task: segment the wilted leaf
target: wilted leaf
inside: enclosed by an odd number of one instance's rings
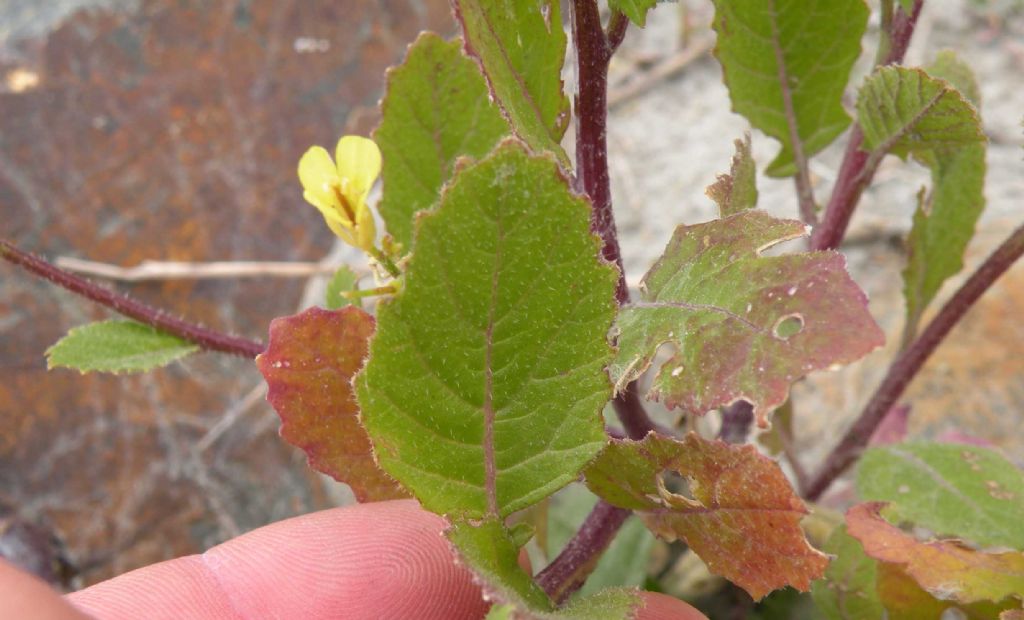
[[[478,158],[487,154],[510,129],[499,110],[490,100],[486,83],[475,62],[462,53],[460,40],[446,42],[435,33],[424,32],[410,47],[402,65],[388,71],[387,91],[382,102],[382,121],[374,136],[382,151],[384,191],[380,209],[389,233],[409,250],[412,242],[414,213],[435,205],[442,186],[451,176],[455,162],[461,156]]]
[[[568,605],[557,610],[547,596],[518,564],[519,549],[513,542],[508,530],[497,520],[489,518],[477,525],[457,521],[446,533],[462,563],[472,571],[482,588],[486,599],[503,606],[494,618],[524,618],[572,620],[624,620],[640,602],[635,591],[623,589],[605,589],[591,596],[573,599]]]
[[[178,337],[139,323],[127,320],[109,320],[89,324],[71,329],[66,336],[50,347],[46,352],[49,369],[64,367],[78,370],[83,373],[94,371],[116,373],[145,371],[168,364],[197,351],[199,347]]]
[[[715,53],[722,66],[734,110],[748,119],[752,125],[782,142],[782,150],[766,170],[771,177],[795,174],[794,153],[798,146],[806,157],[810,157],[831,143],[851,123],[841,101],[853,65],[860,53],[860,40],[866,28],[869,12],[863,0],[811,0],[800,2],[785,0],[715,0],[714,28],[718,36]]]
[[[462,26],[466,52],[479,60],[491,90],[517,135],[536,152],[551,151],[563,167],[569,168],[569,160],[559,144],[568,125],[570,114],[569,101],[563,91],[561,71],[565,56],[566,38],[562,25],[559,2],[555,0],[538,0],[531,2],[516,0],[453,0],[456,17]]]
[[[728,218],[677,228],[665,251],[641,282],[641,300],[622,309],[617,323],[619,352],[609,371],[619,390],[647,370],[662,343],[674,344],[677,352],[661,367],[648,396],[698,415],[743,399],[752,404],[760,426],[767,426],[767,414],[786,401],[790,384],[812,371],[852,362],[883,343],[884,336],[867,311],[865,295],[846,273],[844,257],[836,252],[814,252],[780,256],[761,256],[768,247],[806,234],[801,222],[774,219],[761,211],[745,211]]]
[[[846,532],[845,526],[839,526],[830,537],[822,550],[836,557],[830,563],[823,579],[814,582],[811,590],[818,610],[831,620],[881,620],[886,617],[876,589],[877,562],[865,554],[860,543]]]
[[[347,266],[341,266],[335,272],[327,284],[325,298],[325,305],[328,310],[336,310],[352,304],[352,302],[342,294],[351,291],[358,290],[357,284],[358,280],[358,276]]]
[[[962,538],[984,547],[1006,547],[1024,551],[1024,473],[996,451],[974,446],[920,442],[912,442],[869,449],[862,457],[857,467],[857,485],[860,496],[865,500],[891,502],[885,513],[888,517],[897,521],[907,521],[926,528],[938,535]]]
[[[608,4],[611,9],[620,11],[624,14],[634,23],[641,28],[645,26],[647,12],[656,6],[658,0],[609,0]]]
[[[553,159],[529,156],[520,142],[508,141],[483,160],[459,171],[446,189],[437,210],[421,216],[402,292],[378,306],[378,330],[372,344],[369,362],[356,383],[359,402],[381,466],[415,494],[430,511],[473,518],[504,516],[533,504],[570,482],[605,443],[601,411],[611,392],[605,368],[612,354],[606,336],[614,314],[615,269],[597,258],[598,241],[589,231],[590,206],[570,190]]]
[[[680,538],[704,560],[711,572],[721,575],[743,588],[755,599],[760,599],[771,591],[788,585],[806,591],[812,580],[822,575],[828,563],[827,557],[810,547],[800,526],[800,520],[808,511],[793,491],[777,463],[757,452],[753,446],[736,446],[717,441],[708,441],[691,432],[682,442],[650,433],[643,441],[613,441],[584,472],[590,489],[609,503],[636,511],[652,531],[669,540]],[[669,489],[664,477],[667,472],[676,472],[686,479],[689,490]]]
[[[876,159],[889,151],[905,159],[909,154],[931,169],[932,189],[930,193],[921,192],[908,243],[908,263],[904,273],[904,294],[907,304],[907,336],[912,336],[923,311],[937,293],[944,281],[961,270],[964,251],[973,235],[976,222],[984,207],[985,139],[975,110],[949,83],[933,78],[921,70],[898,67],[881,68],[865,82],[858,96],[858,119],[865,133],[865,145]]]
[[[1024,554],[1019,552],[989,553],[973,550],[954,540],[940,540],[921,542],[885,521],[878,512],[886,505],[880,502],[869,502],[854,506],[847,512],[847,527],[850,534],[861,542],[867,555],[881,561],[899,565],[924,589],[937,598],[968,604],[984,601],[999,602],[1011,596],[1019,600],[1024,590]]]
[[[306,452],[311,467],[349,485],[359,501],[376,501],[407,497],[407,493],[375,465],[369,438],[358,420],[359,410],[352,393],[351,379],[362,365],[367,353],[368,340],[374,330],[374,318],[358,308],[349,307],[336,311],[328,311],[314,307],[293,316],[278,318],[271,322],[268,350],[256,358],[257,366],[268,384],[267,399],[282,419],[281,435],[288,442]]]
[[[758,196],[756,185],[756,165],[751,153],[751,141],[750,134],[746,133],[743,140],[735,140],[736,153],[732,160],[731,168],[729,174],[718,175],[716,182],[706,189],[706,195],[712,199],[718,205],[721,217],[727,217],[748,209],[756,207]]]
[[[989,602],[979,602],[968,605],[958,604],[954,601],[940,600],[920,587],[915,580],[904,572],[899,566],[879,561],[878,566],[877,590],[878,596],[888,613],[888,618],[903,620],[934,620],[938,619],[993,620],[1006,605],[999,605]]]

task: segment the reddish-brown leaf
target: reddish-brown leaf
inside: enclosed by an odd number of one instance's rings
[[[869,502],[856,505],[848,511],[846,518],[848,532],[862,543],[866,554],[873,558],[898,565],[925,590],[937,598],[967,604],[983,601],[999,602],[1011,596],[1019,599],[1024,591],[1024,552],[987,553],[969,548],[955,540],[937,540],[922,542],[885,521],[879,513],[886,504],[882,502]]]
[[[643,441],[613,441],[585,472],[588,487],[608,502],[637,512],[653,532],[666,539],[682,538],[713,572],[724,576],[744,589],[756,600],[776,589],[789,585],[806,592],[811,581],[822,576],[828,563],[827,557],[809,545],[799,522],[808,512],[776,463],[749,445],[739,446],[704,439],[693,432],[680,441],[650,433]],[[689,490],[670,489],[666,479],[667,472],[676,472],[686,479]]]
[[[409,497],[404,489],[377,467],[368,435],[358,420],[359,411],[351,386],[352,377],[361,368],[368,351],[368,341],[374,330],[374,318],[354,306],[331,312],[314,307],[293,316],[278,318],[271,322],[269,349],[257,358],[257,366],[269,385],[267,399],[282,418],[281,436],[288,442],[306,452],[311,467],[349,485],[360,502]]]

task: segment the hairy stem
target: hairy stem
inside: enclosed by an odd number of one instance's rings
[[[1024,224],[1013,232],[984,262],[943,306],[935,317],[914,341],[897,356],[884,379],[860,415],[805,487],[802,495],[811,500],[817,500],[837,477],[856,461],[879,425],[934,350],[976,301],[1024,252]]]
[[[575,99],[575,114],[577,126],[576,148],[577,180],[579,188],[591,199],[593,211],[591,229],[602,238],[602,253],[605,259],[618,266],[620,273],[616,294],[620,305],[629,300],[612,206],[606,142],[607,120],[607,75],[609,63],[614,51],[613,42],[617,45],[625,33],[626,18],[618,12],[614,12],[609,28],[610,34],[617,38],[610,40],[603,30],[597,3],[593,0],[574,0],[572,15],[573,37],[577,52],[578,68],[578,92]]]
[[[851,132],[838,177],[821,223],[813,229],[810,244],[812,250],[834,249],[839,246],[845,234],[852,216],[866,187],[871,183],[881,158],[870,158],[868,153],[862,150],[864,136],[860,126],[855,124]],[[903,60],[923,5],[923,0],[916,0],[909,16],[900,9],[895,12],[889,25],[890,31],[882,33],[883,45],[888,46],[888,51],[881,60],[880,65],[899,64]]]
[[[602,256],[620,269],[616,297],[620,305],[628,303],[629,296],[612,208],[606,137],[607,125],[607,73],[610,59],[625,35],[629,20],[618,11],[613,12],[606,32],[602,27],[596,0],[572,0],[573,41],[577,51],[578,75],[578,91],[575,101],[577,128],[577,188],[588,196],[593,206],[591,230],[602,238]],[[630,511],[599,501],[581,527],[558,556],[537,577],[537,583],[558,603],[564,601],[583,584],[628,516]],[[655,428],[645,411],[637,393],[636,384],[632,382],[612,403],[629,438],[640,439]]]
[[[627,510],[610,505],[602,500],[598,502],[579,530],[556,559],[536,576],[536,583],[557,603],[561,603],[581,587],[594,568],[602,553],[612,541],[620,528],[631,513]]]
[[[266,349],[263,343],[225,334],[197,324],[187,322],[172,316],[163,311],[96,284],[52,264],[43,259],[18,249],[13,243],[0,238],[0,256],[7,261],[74,293],[96,302],[125,316],[198,345],[202,350],[222,352],[252,359]]]

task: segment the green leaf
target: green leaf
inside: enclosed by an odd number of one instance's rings
[[[651,364],[660,345],[670,342],[677,350],[656,375],[648,396],[697,415],[744,399],[752,404],[760,426],[767,426],[767,413],[785,402],[791,384],[811,371],[854,361],[884,343],[884,336],[867,311],[867,298],[845,271],[845,259],[836,252],[813,252],[779,256],[761,256],[762,251],[778,243],[803,236],[806,228],[800,222],[776,219],[754,209],[712,222],[677,228],[662,257],[642,279],[640,300],[622,309],[617,322],[619,352],[609,370],[618,390],[641,375]]]
[[[921,69],[890,66],[879,69],[865,81],[859,92],[857,104],[858,120],[864,133],[864,145],[876,158],[890,152],[903,158],[911,154],[917,156],[931,152],[957,149],[984,142],[985,138],[973,107],[948,83],[931,77]]]
[[[608,4],[610,8],[621,12],[629,18],[634,23],[641,28],[645,26],[647,12],[656,6],[658,0],[609,0]]]
[[[336,310],[347,306],[352,305],[352,301],[343,295],[343,293],[358,290],[358,277],[348,266],[340,266],[332,276],[327,285],[325,297],[325,305],[328,310]]]
[[[374,136],[383,154],[382,173],[384,190],[380,211],[386,223],[388,232],[408,250],[411,246],[414,213],[431,207],[437,202],[441,188],[451,177],[457,159],[464,156],[479,158],[487,154],[510,129],[498,108],[490,100],[487,85],[475,62],[461,52],[461,40],[447,42],[434,33],[424,32],[411,44],[403,64],[388,71],[386,94],[381,102],[382,121]]]
[[[647,567],[652,549],[656,542],[654,537],[639,519],[628,519],[600,558],[596,567],[580,590],[581,595],[593,594],[606,586],[642,586],[647,578]],[[549,545],[552,550],[561,550],[577,531],[599,499],[582,485],[572,484],[553,497],[549,517]]]
[[[985,139],[975,110],[950,83],[932,77],[918,69],[887,67],[879,70],[864,83],[858,98],[858,118],[864,131],[866,147],[871,150],[871,157],[877,159],[889,151],[905,159],[909,154],[931,169],[932,189],[929,194],[921,193],[908,242],[908,263],[903,273],[907,315],[906,339],[911,338],[926,307],[934,299],[945,280],[962,270],[964,252],[974,233],[975,225],[984,207]],[[943,66],[949,72],[956,70],[952,61],[946,60]],[[963,83],[967,79],[961,74],[957,79]]]
[[[590,206],[572,192],[553,159],[530,156],[520,143],[511,139],[479,162],[459,171],[443,193],[438,209],[418,218],[418,229],[402,292],[378,306],[378,330],[371,346],[370,361],[356,382],[363,422],[372,437],[379,463],[433,512],[467,517],[504,516],[535,503],[575,479],[583,466],[602,448],[605,438],[601,412],[612,391],[605,370],[612,352],[606,338],[614,313],[615,268],[598,259],[599,240],[589,232]]]
[[[145,371],[165,365],[198,351],[199,347],[180,338],[139,323],[127,320],[109,320],[89,324],[71,329],[66,335],[46,351],[49,369],[64,367],[78,370],[83,373],[94,371],[116,373]]]
[[[981,98],[980,89],[975,76],[970,66],[960,59],[954,51],[947,49],[938,52],[934,61],[925,70],[930,76],[944,80],[958,90],[962,96],[970,102],[976,109],[980,109]]]
[[[494,618],[535,618],[541,620],[623,620],[630,617],[640,601],[635,591],[624,589],[605,589],[592,596],[575,598],[567,605],[556,610],[550,599],[518,564],[519,550],[508,531],[497,519],[489,518],[476,525],[457,521],[445,534],[454,545],[462,563],[475,574],[482,585],[485,598],[498,604],[500,611],[495,614]]]
[[[591,490],[611,504],[636,511],[653,533],[669,540],[680,538],[706,563],[710,571],[725,577],[744,589],[755,599],[760,599],[773,590],[789,585],[806,592],[812,580],[821,577],[828,563],[827,558],[808,544],[800,524],[807,511],[777,464],[750,445],[740,446],[704,439],[692,432],[679,441],[651,433],[642,441],[613,441],[585,471],[586,483]],[[671,489],[664,475],[673,471],[685,478],[688,488]]]
[[[920,192],[911,230],[907,242],[907,264],[903,272],[904,284],[904,296],[907,306],[907,328],[905,339],[913,336],[926,307],[935,297],[945,281],[962,270],[964,253],[975,232],[975,226],[985,206],[983,191],[986,168],[984,145],[970,144],[959,149],[919,155],[919,159],[931,167],[932,189],[930,193]]]
[[[882,620],[885,616],[884,609],[879,599],[876,589],[877,562],[865,554],[860,543],[846,532],[845,526],[840,526],[830,536],[822,551],[836,556],[826,570],[824,579],[816,581],[812,584],[812,594],[820,612],[830,620]]]
[[[719,207],[720,217],[727,217],[748,209],[756,207],[758,196],[756,185],[756,165],[751,153],[751,141],[750,134],[746,133],[743,140],[735,140],[736,153],[732,160],[731,168],[729,174],[718,175],[716,182],[706,189],[706,195],[712,199]]]
[[[722,66],[734,110],[748,119],[752,125],[782,142],[782,150],[766,170],[770,176],[787,176],[795,173],[794,152],[799,147],[807,159],[829,145],[851,123],[841,101],[853,65],[860,53],[860,41],[866,27],[869,12],[864,0],[714,0],[716,9],[713,26],[718,36],[715,54]]]
[[[1006,547],[1024,551],[1024,473],[1000,454],[992,450],[973,446],[924,442],[910,442],[869,449],[862,457],[857,467],[857,485],[860,496],[865,500],[891,502],[885,513],[892,520],[909,522],[926,528],[941,536],[951,536],[968,540],[983,547]]]
[[[905,14],[910,15],[912,14],[915,0],[898,0],[900,6]]]
[[[368,435],[358,420],[359,410],[352,393],[351,379],[362,365],[367,353],[368,341],[374,330],[374,318],[355,306],[331,312],[315,307],[293,316],[276,318],[271,322],[269,344],[266,351],[257,357],[256,365],[268,384],[267,399],[282,420],[281,437],[307,454],[310,467],[350,486],[360,503],[410,497],[396,482],[377,467]]]
[[[561,72],[566,50],[566,38],[562,25],[559,0],[453,0],[456,18],[462,26],[466,52],[479,60],[493,95],[518,136],[536,153],[553,152],[564,169],[569,167],[569,159],[559,144],[570,119],[570,102],[564,93]]]

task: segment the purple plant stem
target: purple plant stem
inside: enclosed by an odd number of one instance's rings
[[[609,545],[626,519],[630,516],[631,511],[613,506],[603,501],[599,501],[584,523],[560,554],[551,564],[537,575],[536,582],[556,603],[561,603],[581,586],[595,566],[601,554]]]
[[[899,354],[863,411],[803,490],[803,495],[810,500],[817,500],[837,477],[857,460],[877,428],[931,354],[975,302],[1024,252],[1024,224],[1013,232],[984,262],[943,306],[936,316],[913,342]]]
[[[824,250],[838,247],[846,233],[850,220],[864,190],[871,182],[881,158],[869,158],[869,153],[862,150],[864,136],[860,125],[853,126],[836,183],[820,224],[813,229],[810,244],[811,250]],[[912,12],[909,16],[900,9],[894,15],[889,36],[889,51],[882,64],[899,64],[903,60],[923,5],[923,0],[915,0]]]
[[[612,206],[607,154],[607,70],[612,56],[625,35],[629,20],[619,11],[613,12],[606,34],[602,27],[596,0],[574,0],[572,14],[573,38],[577,53],[579,87],[575,102],[577,126],[577,187],[588,196],[592,204],[592,231],[602,239],[602,256],[620,269],[616,297],[620,305],[628,303],[629,297]],[[561,603],[581,587],[603,553],[631,512],[600,500],[565,548],[536,578],[537,583],[557,603]],[[634,381],[612,401],[629,439],[640,439],[656,428],[645,412]]]
[[[576,158],[577,168],[577,182],[580,189],[591,199],[593,211],[591,229],[602,238],[602,254],[606,260],[618,266],[620,273],[616,294],[619,304],[627,303],[629,295],[625,280],[622,260],[612,206],[607,154],[607,71],[612,54],[624,35],[627,21],[618,11],[614,13],[609,25],[610,38],[604,33],[597,4],[592,0],[574,0],[572,13],[574,42],[577,51],[578,69],[578,92],[575,99],[575,115],[577,126]]]
[[[198,345],[203,350],[220,352],[252,359],[264,351],[265,345],[259,342],[221,333],[206,327],[179,319],[158,308],[153,307],[101,286],[56,266],[43,259],[19,249],[9,241],[0,239],[0,255],[3,259],[76,294],[96,302],[125,316]]]

